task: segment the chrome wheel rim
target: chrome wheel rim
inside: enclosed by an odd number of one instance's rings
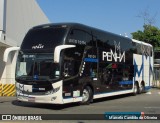
[[[138,89],[137,91],[137,85],[135,83],[134,88],[134,93],[137,93]]]
[[[89,97],[89,93],[86,88],[85,90],[84,88],[83,93],[82,99],[84,103],[85,102],[88,101]]]
[[[144,88],[142,84],[141,84],[140,88],[140,92],[143,92]]]

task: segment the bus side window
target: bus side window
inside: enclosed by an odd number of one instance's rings
[[[142,51],[141,44],[137,43],[136,42],[137,54],[138,54],[142,55]]]
[[[79,72],[80,62],[75,60],[64,60],[64,63],[63,68],[64,66],[63,71],[64,69],[63,73],[64,77],[71,77],[77,75]]]
[[[107,85],[109,85],[111,81],[112,77],[112,71],[109,69],[105,68],[104,70],[103,68],[103,77],[102,75],[104,83]]]
[[[87,44],[92,43],[92,35],[89,33],[83,30],[77,29],[72,29],[70,32],[70,34],[68,38],[69,43],[72,44],[85,45],[89,45]]]
[[[63,58],[63,68],[62,66],[64,77],[69,77],[77,75],[79,72],[80,67],[83,54],[82,56],[82,53],[84,51],[83,47],[78,47],[78,46],[75,48],[71,48],[63,50],[63,55],[64,53],[62,60]]]
[[[99,77],[101,81],[102,85],[103,84],[109,85],[111,81],[112,77],[112,69],[111,64],[107,63],[100,62],[99,65]]]
[[[74,62],[70,61],[71,60],[66,60],[64,63],[64,74],[63,72],[64,76],[65,77],[69,77],[74,75],[74,69],[73,65],[74,67]]]
[[[132,42],[132,48],[133,52],[137,53],[138,51],[137,50],[136,43],[134,42]]]
[[[93,78],[97,78],[98,76],[97,68],[97,64],[95,63],[91,63],[90,73],[90,77]]]

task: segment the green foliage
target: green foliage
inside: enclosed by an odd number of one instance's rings
[[[149,43],[153,45],[154,49],[160,49],[160,29],[157,27],[150,25],[145,25],[143,26],[144,30],[142,31],[139,30],[136,32],[131,33],[133,38],[134,39],[142,41]]]

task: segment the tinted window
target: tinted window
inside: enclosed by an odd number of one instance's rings
[[[21,78],[32,78],[32,77],[36,79],[56,79],[60,77],[60,69],[59,64],[53,63],[53,54],[19,54],[16,68],[16,77]]]
[[[54,47],[63,43],[63,40],[66,32],[66,28],[40,28],[42,29],[31,30],[29,31],[24,40],[22,44],[22,49],[31,49],[35,50],[40,49],[53,49]]]
[[[142,54],[141,48],[141,44],[137,43],[136,42],[137,54]]]
[[[152,56],[152,47],[145,45],[144,45],[140,43],[135,43],[134,41],[133,46],[133,48],[135,48],[137,54],[149,56]]]
[[[63,50],[63,63],[62,67],[63,71],[63,76],[69,78],[67,77],[71,77],[77,75],[79,72],[80,67],[82,59],[83,53],[83,51],[84,53],[83,48],[75,47],[77,48],[70,48]]]
[[[82,30],[74,29],[72,30],[71,31],[69,35],[67,43],[72,44],[85,45],[90,42],[92,41],[92,36],[88,33]]]
[[[133,65],[129,65],[113,63],[106,63],[103,62],[99,63],[99,77],[102,83],[103,83],[108,85],[114,82],[123,81],[127,81],[132,80],[134,71],[133,72],[134,68],[133,70]]]

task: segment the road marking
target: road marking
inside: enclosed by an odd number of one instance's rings
[[[154,94],[160,94],[160,92],[155,93],[149,92],[145,93],[149,95]]]
[[[143,108],[148,108],[159,109],[160,107],[145,107]]]

